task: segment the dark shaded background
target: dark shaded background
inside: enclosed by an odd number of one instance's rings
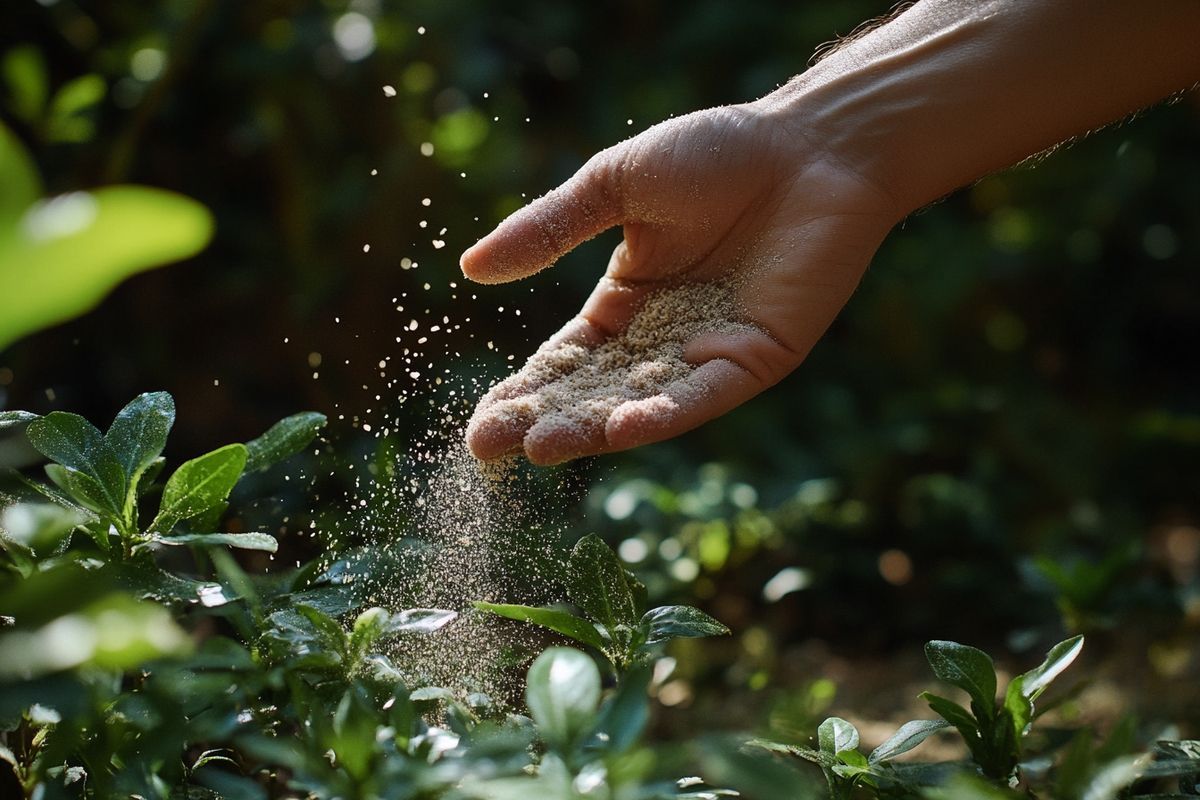
[[[803,368],[766,396],[679,441],[568,468],[598,480],[575,525],[625,545],[657,597],[693,598],[730,624],[739,635],[706,648],[681,679],[679,704],[708,708],[732,690],[785,710],[790,723],[831,703],[821,676],[845,683],[883,663],[924,674],[906,654],[926,638],[957,638],[1004,650],[1021,664],[1066,629],[1092,633],[1089,655],[1142,712],[1196,725],[1200,616],[1200,382],[1195,345],[1200,341],[1200,97],[1193,93],[1023,167],[990,178],[907,220],[884,245],[855,299]],[[452,292],[458,253],[515,207],[562,181],[593,152],[671,115],[761,95],[802,69],[816,47],[888,8],[876,2],[553,3],[549,2],[91,2],[8,0],[0,29],[0,50],[32,42],[48,62],[52,85],[95,72],[109,85],[88,141],[56,144],[5,111],[5,119],[30,146],[53,192],[120,181],[168,187],[203,201],[217,216],[217,238],[199,258],[130,280],[87,317],[28,338],[0,355],[0,407],[73,410],[103,421],[138,391],[163,388],[177,397],[180,423],[167,455],[174,459],[255,435],[281,415],[306,407],[351,416],[380,407],[377,361],[400,350],[391,298],[406,291],[473,323],[448,343],[463,356],[444,365],[492,379],[507,368],[486,340],[521,358],[576,310],[617,239],[613,232],[565,257],[557,269],[513,286]],[[791,567],[804,587],[772,603],[760,594],[767,580]],[[882,668],[875,686],[841,690],[852,706],[876,690],[894,705],[897,676]],[[366,25],[375,45],[359,59],[335,41]],[[344,424],[334,435],[347,454],[379,447]],[[399,448],[428,420],[396,407]],[[309,353],[321,353],[320,380],[313,380]],[[692,685],[712,687],[708,700],[693,698]],[[843,656],[866,666],[847,672]]]

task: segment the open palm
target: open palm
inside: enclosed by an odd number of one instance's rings
[[[684,344],[684,359],[697,367],[682,381],[652,396],[622,402],[604,419],[568,427],[499,412],[506,402],[538,390],[541,379],[530,365],[493,387],[478,405],[467,431],[468,444],[478,457],[488,459],[522,450],[533,463],[551,464],[586,455],[625,449],[675,436],[728,411],[772,385],[798,366],[852,293],[880,242],[899,217],[889,197],[754,104],[707,110],[666,122],[595,156],[564,185],[519,210],[462,255],[461,265],[468,278],[485,283],[507,282],[537,272],[580,243],[619,223],[625,238],[613,252],[605,274],[577,316],[550,340],[554,344],[569,340],[592,348],[623,330],[650,292],[681,284],[728,280],[735,290],[734,303],[740,323],[736,333],[705,333]]]

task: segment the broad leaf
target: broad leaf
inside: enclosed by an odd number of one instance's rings
[[[458,616],[456,612],[449,610],[426,608],[415,608],[401,611],[390,616],[382,632],[383,636],[406,633],[432,633],[440,629],[452,621]]]
[[[602,651],[604,650],[604,641],[590,622],[560,610],[509,604],[497,604],[485,602],[473,602],[474,607],[514,620],[532,623],[549,629]]]
[[[621,623],[631,627],[637,623],[635,599],[624,568],[611,548],[598,535],[590,534],[580,539],[573,549],[568,562],[568,597],[593,620],[602,623],[611,630]]]
[[[30,125],[36,125],[43,115],[48,95],[48,85],[45,61],[40,51],[34,45],[20,45],[9,50],[0,65],[9,96],[9,110],[16,116]]]
[[[42,557],[48,555],[56,549],[65,537],[85,521],[83,514],[72,509],[46,503],[18,503],[0,510],[0,539],[6,538]]]
[[[548,744],[556,748],[565,748],[574,742],[583,731],[590,728],[601,694],[601,680],[598,668],[590,657],[577,650],[566,648],[549,648],[534,661],[528,672],[526,697],[531,715]]]
[[[868,756],[868,763],[875,764],[891,759],[910,751],[919,745],[930,736],[948,727],[950,723],[944,720],[913,720],[902,725],[899,730],[880,745]]]
[[[684,605],[658,607],[646,613],[642,619],[641,624],[646,631],[646,644],[653,644],[675,638],[698,638],[730,634],[729,628],[698,609]]]
[[[148,467],[162,452],[175,419],[175,402],[166,391],[140,394],[120,411],[106,433],[105,438],[117,455],[130,481]]]
[[[189,199],[166,191],[125,185],[90,192],[75,192],[35,204],[24,211],[19,219],[7,219],[0,208],[0,350],[21,336],[77,316],[94,307],[118,283],[131,274],[194,255],[211,238],[212,220],[206,208]],[[9,133],[0,133],[0,180],[5,173],[21,174],[20,157],[13,155]],[[23,197],[31,188],[19,177],[16,193],[22,195],[21,201],[5,201],[4,208],[23,202]],[[5,194],[10,193],[12,182],[4,180]]]
[[[152,530],[166,534],[179,522],[199,515],[225,500],[243,472],[247,455],[245,446],[241,444],[231,444],[184,463],[171,476],[165,485],[158,515],[151,525]]]
[[[162,535],[154,535],[150,541],[167,546],[198,545],[203,547],[210,546],[227,546],[240,549],[263,551],[272,553],[278,550],[278,541],[269,534],[258,532],[248,532],[246,533],[197,533],[166,536]]]
[[[30,412],[17,410],[0,411],[0,431],[5,429],[38,419],[39,415]]]
[[[29,423],[26,435],[32,445],[42,454],[53,461],[87,476],[98,485],[104,509],[118,517],[123,511],[127,479],[117,454],[96,428],[84,418],[75,414],[57,411]]]
[[[318,432],[326,423],[326,416],[316,412],[305,412],[285,418],[274,425],[258,438],[246,443],[248,453],[246,472],[262,471],[299,452],[309,445]]]
[[[824,753],[835,756],[843,752],[856,750],[860,742],[858,730],[850,723],[838,717],[831,717],[822,722],[818,729],[818,742],[820,750]]]
[[[617,690],[601,707],[595,731],[605,734],[604,748],[612,752],[621,753],[635,745],[649,719],[649,704],[647,700],[647,689],[653,670],[648,666],[642,666],[632,670],[623,677]]]
[[[990,719],[995,713],[997,683],[992,658],[981,650],[953,642],[935,640],[927,643],[925,649],[927,659],[934,673],[939,679],[966,691],[977,708],[977,713],[985,715]]]

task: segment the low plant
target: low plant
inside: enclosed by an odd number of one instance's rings
[[[604,659],[619,674],[647,661],[660,650],[663,643],[678,638],[693,638],[729,634],[728,628],[700,610],[688,605],[659,606],[649,610],[645,586],[623,565],[614,551],[598,535],[590,534],[580,539],[571,551],[566,565],[568,598],[580,613],[557,608],[483,602],[473,603],[478,608],[514,620],[529,622],[554,631],[584,645]]]

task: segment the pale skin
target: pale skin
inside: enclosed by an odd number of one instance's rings
[[[507,282],[539,272],[578,244],[617,224],[625,233],[599,283],[577,316],[555,336],[594,344],[622,330],[647,292],[683,281],[708,281],[738,272],[738,309],[761,332],[702,336],[685,346],[685,359],[698,367],[690,380],[703,389],[623,403],[602,422],[569,430],[490,412],[498,401],[537,389],[525,370],[499,383],[480,401],[466,433],[469,447],[484,460],[522,451],[536,465],[631,448],[679,435],[738,406],[779,381],[800,364],[851,296],[883,238],[907,215],[962,186],[1200,83],[1200,0],[993,0],[925,0],[835,52],[772,94],[754,102],[705,110],[665,122],[594,156],[565,184],[519,210],[461,256],[464,275],[482,283]]]

